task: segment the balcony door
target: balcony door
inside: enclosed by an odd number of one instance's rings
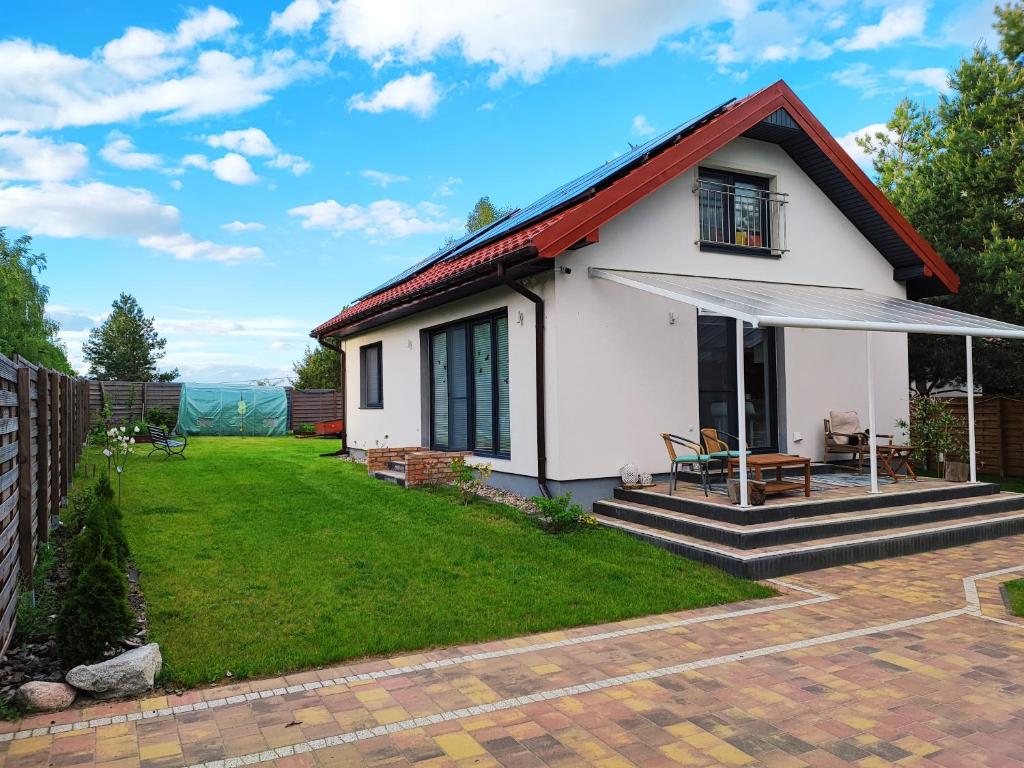
[[[700,428],[712,427],[735,436],[739,430],[736,378],[736,320],[718,316],[698,315],[698,363]],[[775,328],[748,328],[744,330],[745,417],[748,446],[755,452],[773,452],[778,450],[778,425]],[[734,447],[735,440],[729,440]]]

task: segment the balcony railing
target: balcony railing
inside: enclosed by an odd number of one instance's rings
[[[787,195],[742,183],[733,185],[711,179],[699,179],[692,190],[697,198],[697,245],[747,252],[756,252],[778,256],[786,253],[786,217]]]

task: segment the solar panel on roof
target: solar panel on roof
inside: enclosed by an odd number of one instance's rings
[[[491,241],[496,240],[520,228],[533,221],[547,216],[559,209],[567,206],[592,189],[609,182],[616,176],[644,160],[645,156],[658,149],[677,137],[692,130],[704,121],[717,114],[735,99],[731,99],[718,106],[634,148],[620,156],[548,193],[536,201],[519,210],[486,231],[476,232],[475,236],[462,243],[442,258],[454,258]]]

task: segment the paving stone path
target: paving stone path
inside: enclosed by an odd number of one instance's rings
[[[913,556],[820,571],[781,579],[777,598],[436,651],[139,701],[102,705],[0,725],[0,765],[33,768],[69,766],[231,768],[244,765],[304,767],[309,766],[645,766],[1021,766],[1024,759],[1024,621],[1006,615],[998,584],[1024,572],[1024,536]]]

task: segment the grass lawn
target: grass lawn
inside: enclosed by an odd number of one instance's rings
[[[1009,600],[1011,613],[1017,616],[1024,617],[1024,579],[1019,579],[1008,582],[1004,584]]]
[[[436,647],[769,596],[770,588],[688,561],[614,531],[594,528],[557,536],[546,533],[517,510],[483,501],[462,507],[448,491],[409,491],[368,478],[363,466],[317,456],[337,443],[289,438],[206,438],[191,440],[185,461],[133,455],[124,476],[122,505],[129,540],[149,610],[152,637],[162,645],[166,679],[190,685],[219,680],[229,671],[236,677],[263,676],[365,656]],[[104,458],[94,451],[87,460],[102,465]]]

